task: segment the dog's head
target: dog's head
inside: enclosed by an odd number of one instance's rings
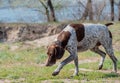
[[[64,54],[65,50],[60,46],[55,44],[51,44],[53,45],[48,46],[47,53],[48,57],[47,61],[46,66],[51,66],[55,64],[57,59],[61,59]]]

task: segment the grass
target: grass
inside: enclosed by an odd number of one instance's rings
[[[70,76],[73,74],[74,64],[72,64],[72,63],[65,66],[58,76],[53,77],[51,74],[53,71],[57,66],[57,65],[52,66],[54,67],[46,67],[40,64],[44,64],[47,57],[45,53],[45,49],[43,48],[34,48],[18,49],[15,51],[11,51],[9,45],[5,44],[2,44],[0,45],[2,48],[0,52],[0,80],[6,80],[6,79],[13,83],[17,83],[15,82],[22,83],[39,83],[42,81],[47,80],[51,80],[52,82],[53,83],[64,83],[64,80],[62,79],[68,79],[81,81],[82,80],[86,80],[86,82],[90,82],[91,80],[98,81],[98,80],[102,82],[103,80],[103,79],[107,81],[108,79],[113,80],[119,80],[120,78],[119,74],[115,74],[110,72],[109,73],[105,73],[97,71],[98,64],[98,60],[97,62],[89,63],[84,63],[79,65],[80,68],[83,68],[95,70],[90,72],[88,71],[80,71],[79,76],[76,76],[72,78]],[[89,51],[83,53],[79,53],[79,58],[80,60],[85,59],[90,59],[94,57],[98,58],[99,56]],[[111,70],[112,68],[112,61],[107,57],[104,65],[103,70]],[[120,52],[118,51],[115,52],[115,53],[118,59],[120,59],[120,55],[119,57]],[[120,69],[120,62],[118,62],[118,69]],[[68,53],[67,54],[66,52],[65,57],[67,57]],[[60,80],[62,81],[58,81],[58,79]]]
[[[98,67],[99,61],[88,63],[81,63],[79,64],[79,68],[83,68],[93,70],[91,71],[86,71],[80,70],[79,75],[80,76],[71,77],[74,71],[74,64],[72,63],[69,64],[64,67],[61,71],[59,75],[54,77],[54,76],[51,75],[54,70],[57,66],[58,65],[55,65],[51,67],[45,67],[44,65],[46,61],[47,57],[46,52],[44,47],[38,48],[29,47],[25,47],[23,43],[15,43],[11,44],[5,43],[1,43],[0,46],[0,81],[6,82],[6,80],[10,82],[11,83],[39,83],[43,82],[52,83],[64,83],[68,82],[69,83],[73,83],[77,81],[77,83],[85,82],[86,83],[107,83],[114,83],[117,81],[119,83],[120,77],[120,72],[119,74],[111,73],[112,67],[112,62],[108,56],[106,58],[105,63],[104,61],[103,71],[108,71],[106,72],[102,72],[98,70],[97,71]],[[114,29],[111,25],[110,29],[113,34],[113,45],[116,45],[116,41],[118,47],[120,42],[120,36],[119,38],[120,32],[120,23],[116,23],[116,25],[114,25]],[[88,52],[78,53],[79,57],[79,61],[81,61],[85,59],[91,59],[89,60],[101,58],[100,57],[100,56],[96,54],[91,52],[92,51],[86,51]],[[115,54],[118,59],[118,71],[120,71],[120,49],[119,51],[116,47],[115,49]],[[14,50],[11,50],[13,46],[18,46],[18,48]],[[63,59],[67,57],[68,55],[67,51],[64,56]],[[57,62],[61,62],[61,59],[60,61]]]

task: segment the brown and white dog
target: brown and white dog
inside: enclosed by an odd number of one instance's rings
[[[67,50],[70,54],[70,56],[60,63],[53,73],[52,75],[54,76],[59,74],[60,71],[63,67],[65,65],[72,61],[74,61],[75,65],[75,70],[73,76],[78,75],[79,70],[78,67],[78,60],[77,51],[81,51],[79,52],[85,51],[89,49],[94,52],[100,55],[101,56],[101,60],[99,64],[99,69],[102,69],[104,60],[107,52],[113,62],[113,68],[114,72],[117,72],[117,60],[114,54],[112,46],[112,35],[110,31],[109,31],[107,27],[110,25],[114,24],[112,23],[108,23],[104,25],[102,24],[70,24],[65,27],[59,34],[58,36],[52,44],[48,46],[48,52],[47,50],[48,59],[46,65],[47,66],[51,66],[56,63],[57,58],[58,59],[61,59],[64,54],[65,50]],[[100,44],[101,45],[105,48],[106,53],[99,49]]]

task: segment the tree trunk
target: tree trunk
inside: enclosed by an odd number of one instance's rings
[[[47,0],[48,7],[50,8],[51,16],[50,14],[51,19],[49,20],[53,21],[56,21],[55,12],[54,13],[54,8],[52,4],[51,0]]]
[[[46,13],[45,11],[47,17],[47,21],[50,22],[50,20],[49,11],[47,7],[45,9]]]
[[[49,11],[47,6],[40,0],[39,0],[42,5],[45,9],[45,13],[47,18],[48,23],[50,20]]]
[[[86,19],[88,15],[88,5],[89,3],[87,1],[86,7],[83,14],[81,18],[81,20],[86,20]]]
[[[90,0],[88,0],[88,12],[89,20],[93,20],[93,14],[92,1]]]
[[[114,21],[114,0],[110,0],[111,10],[111,21]]]
[[[91,0],[87,0],[89,1],[87,2],[85,10],[81,18],[81,20],[83,20],[87,19],[87,16],[89,16],[89,20],[93,20],[93,12],[92,5],[92,1]]]
[[[118,6],[119,10],[119,14],[118,21],[120,21],[120,0]]]

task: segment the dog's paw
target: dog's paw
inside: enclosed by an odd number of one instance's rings
[[[101,70],[103,66],[104,65],[99,65],[99,70]]]
[[[59,74],[59,72],[54,72],[53,71],[52,76],[55,76]]]

